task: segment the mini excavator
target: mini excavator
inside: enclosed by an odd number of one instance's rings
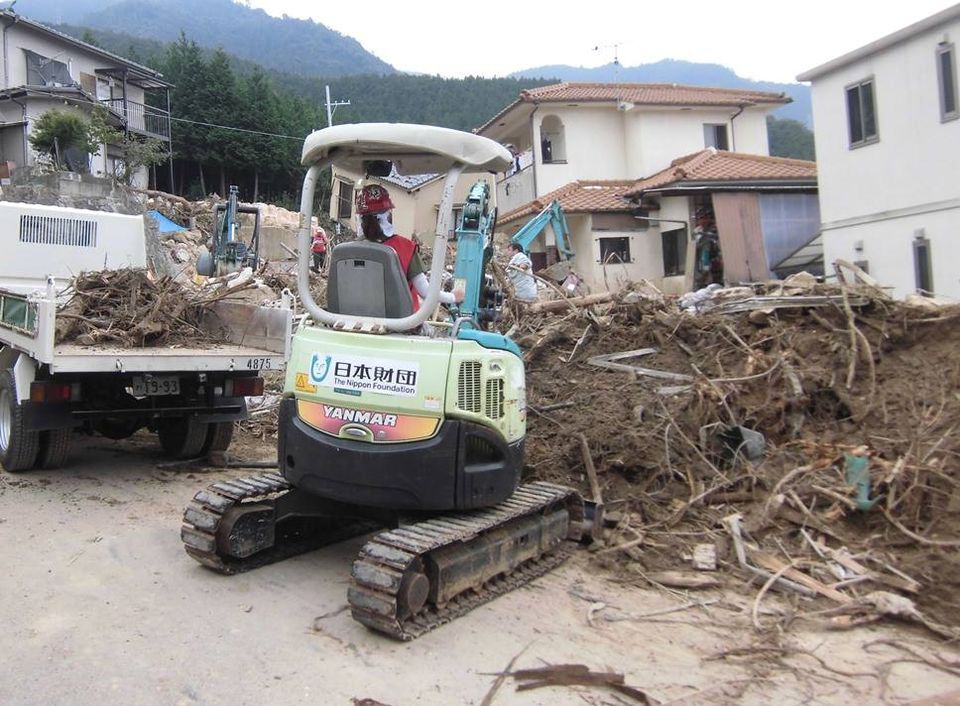
[[[259,264],[260,211],[258,207],[239,204],[239,190],[237,186],[230,185],[227,201],[216,205],[214,211],[214,229],[211,235],[209,251],[201,254],[197,262],[197,274],[210,277],[221,276],[241,271],[244,267],[250,267],[256,270]],[[242,213],[255,215],[253,229],[249,242],[243,242],[239,233],[241,225],[239,217]]]
[[[308,316],[294,334],[279,414],[278,472],[216,483],[197,493],[184,515],[181,535],[188,554],[203,565],[225,574],[237,573],[352,536],[371,533],[353,564],[347,598],[353,618],[374,630],[400,640],[410,640],[550,570],[565,559],[577,542],[589,542],[599,521],[596,508],[571,489],[542,481],[520,485],[526,422],[525,378],[521,351],[513,341],[486,328],[497,315],[500,294],[485,273],[491,255],[496,213],[489,205],[489,186],[481,179],[470,189],[457,228],[451,228],[455,184],[463,172],[502,172],[511,164],[508,150],[485,137],[439,127],[377,123],[333,126],[313,133],[305,140],[301,161],[307,169],[302,191],[299,240],[298,289]],[[416,312],[396,252],[383,244],[366,241],[341,242],[332,252],[325,309],[312,298],[309,285],[310,220],[317,178],[330,165],[365,174],[445,173],[427,295]],[[449,233],[456,233],[455,286],[465,289],[465,298],[448,321],[422,326],[438,305]]]

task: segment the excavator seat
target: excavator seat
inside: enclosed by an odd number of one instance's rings
[[[385,318],[404,318],[414,313],[409,287],[396,252],[386,245],[368,241],[354,241],[339,244],[332,250],[327,293],[327,310],[339,314]]]

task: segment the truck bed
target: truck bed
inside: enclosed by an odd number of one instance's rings
[[[55,343],[57,307],[54,287],[51,280],[45,296],[33,296],[0,290],[0,347],[9,346],[30,356],[36,363],[48,365],[51,373],[88,372],[258,371],[284,369],[292,328],[291,300],[285,295],[279,307],[260,306],[240,301],[221,300],[205,313],[201,326],[210,333],[212,339],[231,341],[224,343],[198,343],[194,345],[130,348],[107,344],[84,345],[72,343]]]

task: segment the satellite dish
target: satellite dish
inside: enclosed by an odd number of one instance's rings
[[[80,173],[89,173],[89,158],[88,153],[84,150],[75,146],[71,146],[65,150],[63,157],[65,165],[69,171]]]

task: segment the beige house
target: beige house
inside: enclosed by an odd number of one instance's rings
[[[33,124],[39,116],[52,109],[74,110],[89,114],[97,104],[105,106],[115,124],[129,133],[170,141],[169,90],[172,86],[157,72],[47,27],[20,15],[10,9],[0,10],[0,41],[2,45],[2,86],[0,90],[0,161],[11,162],[16,166],[34,165],[36,159],[28,140]],[[96,175],[113,176],[120,156],[109,144],[88,159],[90,171]],[[136,181],[145,187],[148,176],[144,169]]]
[[[662,212],[660,198],[632,202],[625,198],[638,181],[669,168],[675,159],[707,150],[765,157],[769,154],[766,118],[770,111],[791,100],[784,94],[744,90],[649,84],[564,83],[527,90],[477,130],[479,134],[512,146],[520,159],[508,173],[496,175],[497,203],[501,216],[498,227],[511,236],[555,197],[566,211],[577,262],[575,267],[590,288],[599,291],[642,277],[673,291],[683,291],[687,266],[686,247],[692,240],[697,200],[668,201]],[[532,248],[536,263],[551,264],[552,233],[546,232]]]
[[[358,223],[354,214],[356,193],[364,184],[377,183],[386,188],[395,206],[393,221],[398,233],[409,238],[414,236],[432,243],[431,237],[435,234],[444,174],[400,175],[395,171],[388,177],[368,176],[336,169],[333,173],[332,194],[329,215],[333,220],[358,230]],[[454,209],[455,223],[459,221],[460,210],[467,195],[477,180],[485,180],[490,186],[492,195],[495,189],[493,174],[466,175],[459,180],[455,193]]]

